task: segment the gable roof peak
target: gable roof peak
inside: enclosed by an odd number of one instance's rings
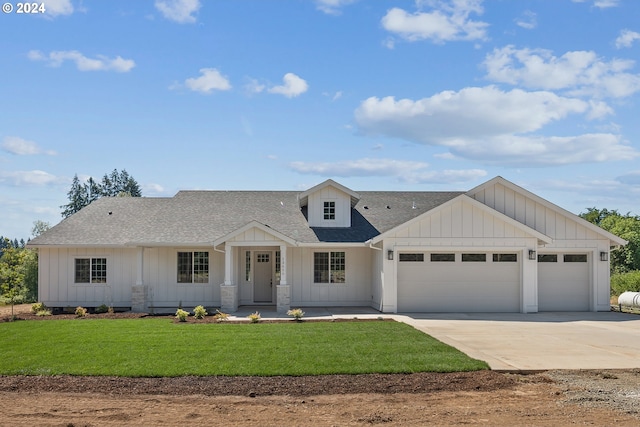
[[[299,198],[300,207],[306,206],[308,202],[308,197],[312,194],[329,186],[333,187],[345,193],[350,196],[351,200],[351,206],[353,207],[357,204],[360,199],[360,195],[347,187],[337,182],[332,179],[328,179],[323,182],[299,194],[298,198]]]

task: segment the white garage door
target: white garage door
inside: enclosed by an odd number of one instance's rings
[[[520,312],[520,254],[512,253],[425,253],[398,253],[398,310],[402,312]]]
[[[558,254],[538,254],[538,311],[590,311],[590,289],[589,256],[585,254],[564,253]]]

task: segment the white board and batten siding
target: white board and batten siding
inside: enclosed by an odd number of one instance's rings
[[[496,180],[491,184],[485,185],[468,195],[486,205],[504,214],[553,239],[553,242],[539,248],[538,253],[557,253],[561,261],[556,264],[538,263],[538,297],[540,309],[554,311],[581,310],[610,311],[609,261],[600,261],[599,252],[609,252],[611,242],[608,237],[598,232],[598,229],[572,214],[509,183]],[[588,261],[584,263],[562,263],[564,254],[586,254]]]
[[[371,248],[318,248],[300,247],[298,248],[289,248],[288,276],[291,287],[291,306],[372,306],[372,296]],[[333,251],[345,252],[345,283],[314,283],[314,252],[331,252]]]
[[[94,307],[104,304],[116,307],[127,307],[131,305],[131,286],[136,282],[136,250],[125,248],[50,248],[42,247],[38,249],[39,263],[38,277],[39,287],[39,293],[38,300],[50,307],[73,307],[77,306]],[[75,258],[107,258],[107,283],[75,283]]]
[[[537,238],[503,217],[467,198],[461,197],[384,236],[383,254],[394,251],[394,260],[385,260],[383,281],[385,285],[382,305],[388,310],[426,312],[466,311],[471,312],[504,312],[535,311],[535,264],[525,256],[529,249],[536,249],[538,242]],[[455,254],[455,262],[431,262],[431,253]],[[517,262],[493,262],[493,253],[500,254],[516,254]],[[462,262],[462,254],[485,254],[486,262]],[[422,262],[399,262],[400,255],[407,253],[422,254]]]
[[[220,306],[220,285],[224,280],[224,255],[209,248],[190,248],[156,247],[144,249],[143,276],[143,283],[147,288],[147,301],[150,306],[161,308],[169,308],[176,307],[180,304],[185,307],[193,307],[199,305],[207,307]],[[177,256],[178,252],[209,252],[209,278],[208,283],[177,283]]]
[[[310,194],[308,200],[308,222],[311,227],[351,227],[351,196],[348,194],[332,186],[327,186],[319,190]],[[335,202],[335,220],[324,220],[324,202]]]
[[[537,231],[550,237],[556,241],[564,241],[607,240],[589,227],[579,222],[569,214],[547,202],[531,198],[517,192],[513,189],[499,183],[496,183],[469,196],[503,214],[520,222]]]
[[[79,306],[96,307],[103,304],[118,307],[130,307],[132,298],[132,286],[136,285],[139,279],[138,252],[141,248],[91,248],[39,248],[39,258],[44,261],[39,263],[39,283],[48,285],[39,287],[39,300],[51,307]],[[154,306],[176,307],[181,303],[185,306],[201,305],[212,306],[219,305],[220,299],[219,285],[224,279],[224,257],[214,251],[200,248],[145,248],[143,253],[142,284],[147,287],[147,304]],[[209,283],[177,284],[177,255],[178,251],[209,251]],[[107,283],[75,283],[75,258],[107,258]]]

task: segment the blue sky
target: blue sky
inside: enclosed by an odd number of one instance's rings
[[[0,235],[28,239],[35,219],[57,224],[73,176],[98,178],[114,169],[127,170],[141,185],[144,197],[171,196],[182,189],[304,190],[330,177],[354,190],[467,190],[499,175],[577,214],[592,206],[640,214],[640,3],[636,0],[395,0],[44,0],[45,13],[17,14],[17,2],[9,2],[13,10],[0,16]]]

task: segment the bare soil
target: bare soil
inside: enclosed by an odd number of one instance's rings
[[[49,376],[0,376],[0,426],[131,426],[205,424],[245,426],[280,426],[284,425],[339,426],[401,425],[406,426],[441,425],[477,425],[500,426],[528,425],[545,426],[572,425],[606,425],[637,426],[640,422],[640,369],[619,371],[553,371],[528,374],[515,374],[486,371],[467,373],[425,373],[401,375],[346,375],[290,377],[210,377],[142,378]],[[6,307],[0,307],[0,319],[8,320]],[[18,317],[26,318],[27,307]]]

